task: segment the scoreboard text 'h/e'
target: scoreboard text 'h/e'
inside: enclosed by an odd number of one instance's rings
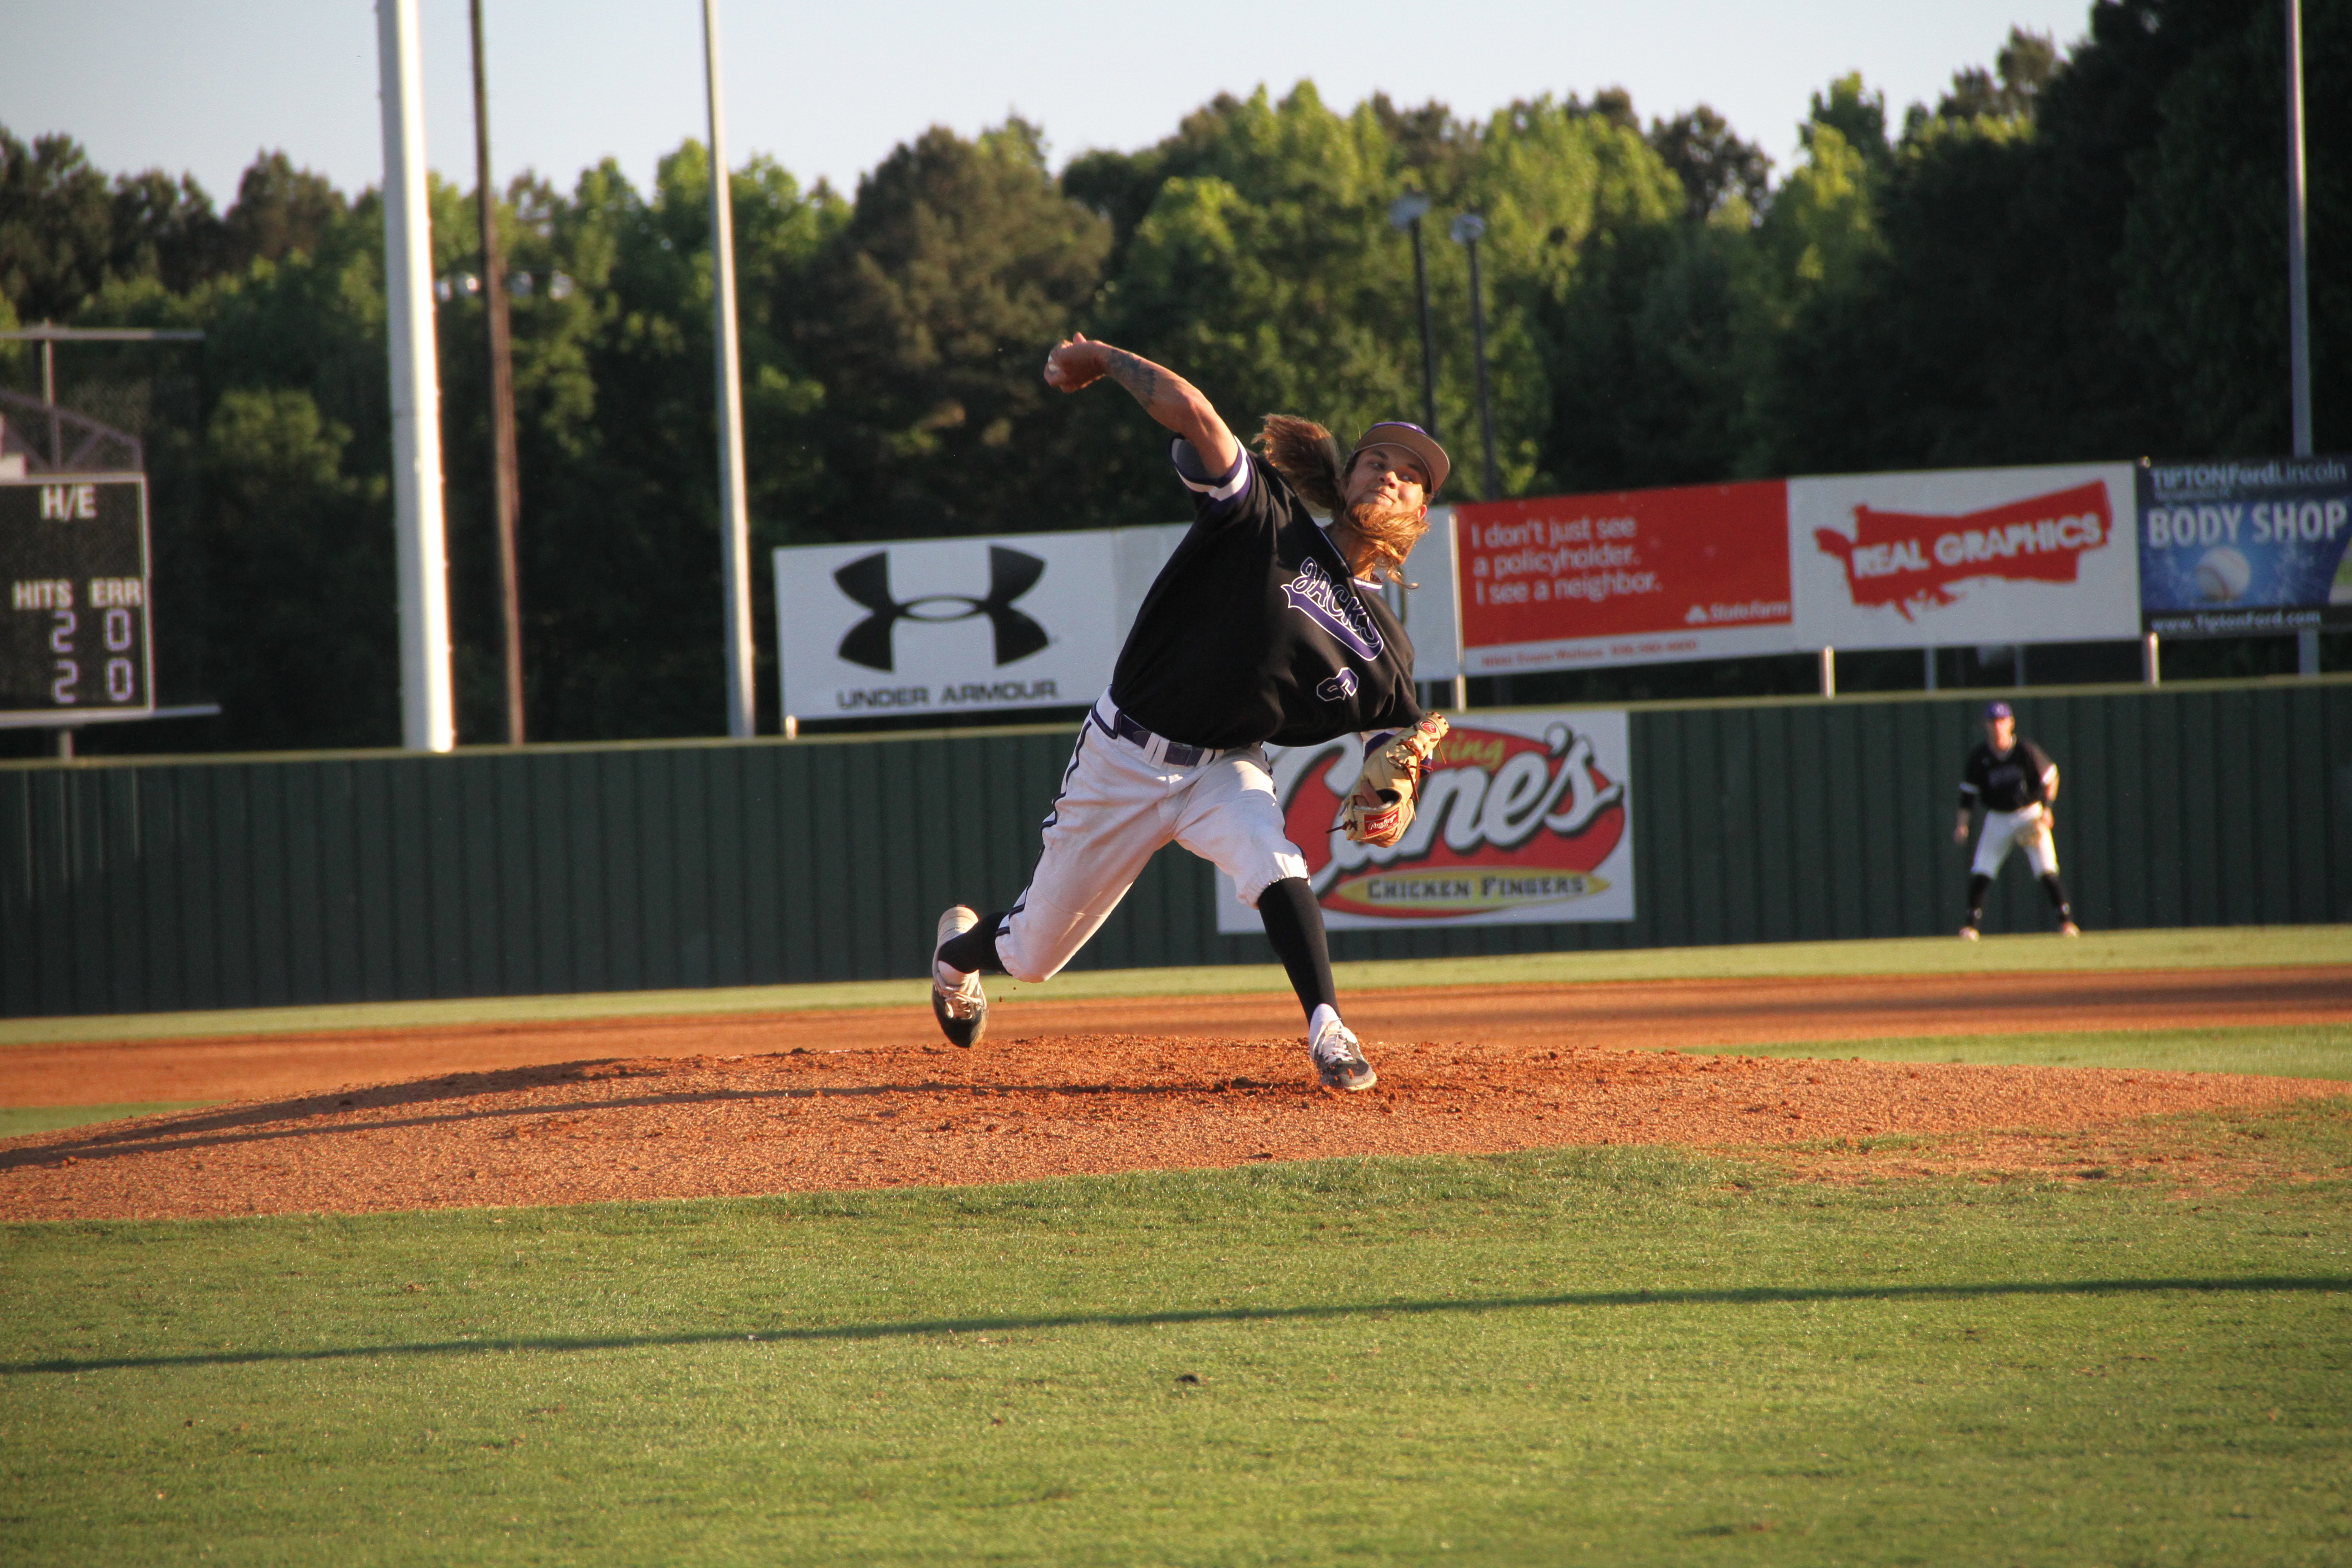
[[[0,727],[65,726],[86,715],[143,712],[152,710],[146,489],[143,476],[117,474],[0,480]]]

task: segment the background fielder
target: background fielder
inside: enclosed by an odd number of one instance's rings
[[[1316,744],[1352,731],[1367,736],[1368,769],[1348,808],[1351,836],[1392,843],[1410,820],[1412,789],[1444,722],[1423,717],[1413,694],[1412,647],[1375,584],[1395,574],[1427,525],[1427,502],[1450,468],[1444,449],[1416,426],[1376,424],[1346,458],[1320,426],[1281,416],[1266,420],[1263,457],[1248,454],[1199,390],[1160,366],[1080,335],[1052,351],[1046,381],[1072,393],[1108,374],[1176,436],[1171,457],[1195,505],[1195,521],[1145,597],[1106,691],[1087,719],[1044,830],[1043,850],[1030,883],[1010,908],[982,917],[960,904],[941,916],[934,961],[934,1013],[950,1042],[970,1046],[985,1027],[984,971],[1040,982],[1059,971],[1108,918],[1153,853],[1173,840],[1227,872],[1244,902],[1254,905],[1307,1013],[1309,1052],[1324,1084],[1355,1091],[1377,1079],[1338,1011],[1324,927],[1302,852],[1287,838],[1263,746]],[[1308,501],[1333,514],[1318,523]]]
[[[2061,935],[2079,935],[2060,877],[2054,837],[2054,806],[2061,777],[2056,764],[2038,745],[2017,735],[2013,710],[2006,701],[1993,701],[1983,711],[1987,740],[1973,748],[1964,767],[1954,842],[1966,843],[1973,807],[1981,805],[1986,812],[1969,884],[1967,918],[1958,934],[1970,942],[1979,938],[1986,895],[2012,847],[2021,847],[2057,913]]]

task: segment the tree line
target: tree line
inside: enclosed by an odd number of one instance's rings
[[[1440,426],[1460,459],[1449,500],[1480,493],[1466,267],[1444,224],[1465,210],[1486,217],[1482,258],[1501,489],[1511,495],[1882,468],[2280,453],[2288,446],[2283,30],[2272,0],[2098,0],[2071,48],[2023,32],[1898,120],[1858,76],[1814,94],[1797,164],[1782,174],[1706,106],[1644,124],[1622,91],[1516,102],[1476,120],[1438,103],[1328,105],[1311,84],[1212,100],[1150,148],[1083,153],[1055,173],[1041,129],[1015,119],[969,140],[936,127],[897,149],[845,195],[761,156],[732,174],[754,545],[1129,524],[1181,517],[1155,433],[1118,400],[1052,395],[1037,376],[1045,348],[1074,327],[1181,367],[1239,425],[1283,410],[1343,428],[1421,409],[1420,344],[1409,241],[1387,216],[1399,195],[1425,194]],[[380,202],[265,154],[222,213],[191,178],[99,171],[68,136],[0,133],[0,319],[204,329],[202,353],[63,350],[61,400],[146,435],[157,495],[159,657],[164,701],[220,700],[225,715],[168,742],[237,748],[392,744],[398,735]],[[709,734],[721,728],[707,153],[689,140],[639,190],[609,161],[562,187],[528,174],[497,195],[512,287],[530,716],[535,740]],[[437,179],[431,189],[435,271],[451,284],[438,321],[462,737],[500,733],[481,315],[471,196]],[[2341,95],[2308,94],[2314,355],[2321,449],[2352,446],[2352,271],[2341,263],[2352,131]],[[2306,80],[2325,85],[2352,64],[2352,2],[2305,6]],[[34,372],[21,349],[0,367],[21,388]]]

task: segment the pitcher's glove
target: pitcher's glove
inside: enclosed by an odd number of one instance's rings
[[[1396,846],[1412,823],[1420,782],[1449,727],[1444,716],[1433,714],[1376,752],[1368,752],[1360,778],[1343,810],[1346,835],[1351,840],[1384,847]]]

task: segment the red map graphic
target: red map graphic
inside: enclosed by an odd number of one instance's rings
[[[1969,579],[2074,583],[2083,552],[2106,545],[2112,536],[2112,516],[2106,485],[2095,482],[1970,513],[1953,515],[1915,514],[1856,506],[1853,537],[1832,529],[1815,530],[1816,547],[1843,560],[1853,603],[1858,606],[1894,606],[1908,620],[1916,608],[1953,604],[1952,584]]]
[[[1384,868],[1402,873],[1453,868],[1526,874],[1590,872],[1605,861],[1624,835],[1626,813],[1620,804],[1605,805],[1565,833],[1547,820],[1567,810],[1577,795],[1606,792],[1612,782],[1580,746],[1566,756],[1554,754],[1541,739],[1457,723],[1442,744],[1423,782],[1422,812],[1438,812],[1448,830],[1432,834],[1423,854],[1389,862]],[[1318,765],[1302,780],[1286,810],[1286,829],[1308,861],[1310,876],[1319,875],[1333,858],[1333,826],[1341,803]],[[1392,918],[1438,918],[1468,911],[1361,903],[1337,887],[1322,900],[1327,909]],[[1561,777],[1570,765],[1581,769],[1583,781]],[[1497,836],[1517,837],[1507,847],[1491,841]],[[1444,780],[1457,769],[1475,776]]]

